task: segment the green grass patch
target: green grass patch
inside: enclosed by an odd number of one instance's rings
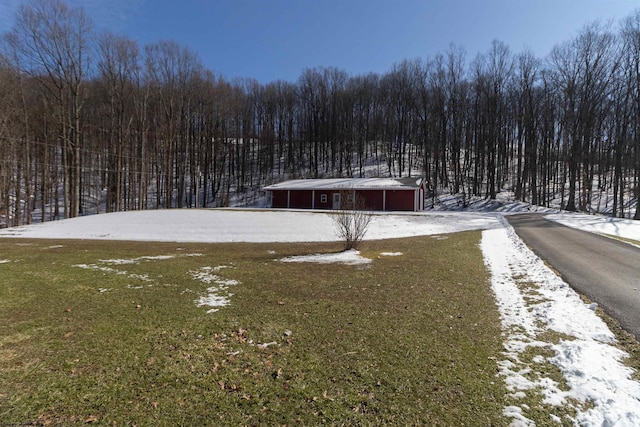
[[[480,232],[464,232],[437,239],[427,237],[365,242],[361,248],[363,256],[374,259],[370,265],[283,263],[277,260],[287,256],[340,251],[341,243],[249,244],[187,244],[130,242],[1,240],[0,271],[0,423],[137,425],[314,425],[323,423],[349,425],[507,425],[502,413],[506,390],[496,371],[502,342],[499,317],[478,245]],[[220,281],[235,281],[222,292],[231,302],[213,313],[195,303],[216,283],[203,283],[204,272]],[[402,252],[403,256],[381,257],[384,252]]]

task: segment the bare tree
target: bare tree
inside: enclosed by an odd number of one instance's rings
[[[539,76],[540,63],[530,51],[526,50],[518,56],[515,74],[517,145],[515,197],[520,200],[525,201],[529,190],[531,196],[531,200],[534,205],[538,205],[537,173],[538,143],[537,139],[536,118],[539,109],[538,105],[540,97],[536,95],[536,86]]]
[[[81,8],[72,9],[60,0],[31,1],[19,9],[14,34],[15,39],[18,43],[17,50],[23,58],[24,72],[39,81],[45,97],[53,110],[60,129],[60,139],[65,169],[65,216],[74,217],[82,210],[80,197],[81,175],[82,166],[83,118],[86,95],[86,76],[89,66],[89,56],[92,24],[89,18]]]
[[[624,21],[622,31],[624,60],[623,60],[627,86],[627,95],[630,99],[629,103],[629,107],[635,120],[632,120],[628,130],[632,154],[631,161],[634,178],[634,187],[636,200],[640,200],[640,120],[638,120],[640,113],[640,10],[638,10]],[[633,219],[640,220],[640,203],[637,202]]]
[[[344,241],[345,245],[345,250],[356,249],[363,239],[367,231],[372,217],[370,213],[366,212],[366,206],[364,200],[360,197],[356,197],[355,192],[345,191],[341,191],[342,206],[331,215],[335,225],[337,237]]]
[[[127,155],[127,141],[131,140],[131,129],[135,114],[133,107],[133,78],[139,67],[139,52],[137,44],[133,41],[126,38],[109,33],[104,33],[99,37],[98,44],[100,59],[98,63],[99,77],[99,87],[103,91],[105,114],[108,118],[103,138],[106,139],[104,153],[107,160],[105,166],[106,171],[103,186],[107,188],[107,211],[117,211],[122,210],[126,199],[125,193],[135,190],[135,185],[128,186],[126,180],[127,176],[126,172],[130,169],[129,161],[131,156]]]
[[[602,126],[610,100],[611,80],[617,67],[616,55],[611,55],[615,48],[614,37],[607,29],[596,22],[586,26],[575,39],[560,46],[556,46],[550,56],[552,70],[562,107],[564,135],[563,136],[568,147],[567,159],[569,175],[569,190],[566,209],[572,211],[578,210],[586,211],[591,198],[591,187],[593,172],[595,146],[602,137]],[[581,192],[577,207],[576,201],[580,188]]]
[[[98,155],[85,156],[85,170],[91,170],[87,174],[103,193],[97,195],[103,198],[100,205],[107,212],[147,208],[149,196],[156,194],[151,190],[152,173],[148,162],[150,122],[159,123],[159,119],[150,113],[151,86],[142,63],[142,56],[136,42],[125,37],[106,32],[97,36],[95,78],[88,83],[89,96],[87,109],[87,124],[90,130],[87,140],[87,151]]]

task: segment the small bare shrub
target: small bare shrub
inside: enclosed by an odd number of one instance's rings
[[[364,238],[371,220],[371,215],[365,211],[366,207],[364,200],[360,197],[355,200],[349,200],[350,192],[343,191],[340,199],[344,201],[341,208],[337,210],[332,214],[332,218],[335,224],[337,237],[344,241],[345,245],[345,250],[356,249]]]

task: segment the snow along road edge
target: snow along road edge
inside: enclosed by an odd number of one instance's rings
[[[486,265],[491,275],[491,281],[500,313],[504,339],[503,360],[499,361],[499,368],[510,393],[509,400],[516,403],[505,408],[505,415],[512,418],[513,426],[528,426],[536,424],[524,415],[527,408],[526,404],[517,402],[535,390],[543,395],[543,403],[552,407],[569,406],[576,410],[575,425],[601,425],[634,426],[640,425],[640,384],[632,379],[633,370],[622,363],[628,354],[613,346],[615,338],[604,322],[595,314],[593,306],[584,304],[577,293],[551,270],[523,243],[509,224],[501,217],[502,227],[483,231],[480,245]],[[568,390],[534,368],[541,363],[551,363],[560,369]],[[536,348],[551,350],[553,356],[548,358],[543,350],[530,361],[525,355],[525,351]],[[562,334],[557,342],[544,341],[543,335],[547,330]],[[552,414],[552,418],[559,422],[559,417]]]

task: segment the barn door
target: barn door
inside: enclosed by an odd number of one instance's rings
[[[333,201],[332,208],[337,210],[341,208],[341,194],[339,193],[333,193]]]

